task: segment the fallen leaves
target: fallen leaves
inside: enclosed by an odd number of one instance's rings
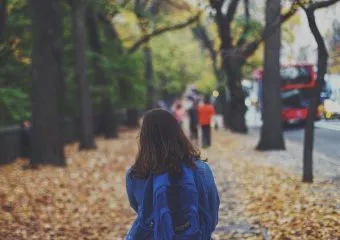
[[[29,239],[37,239],[41,240],[50,239],[70,240],[75,239],[123,239],[134,217],[127,200],[125,192],[125,173],[128,166],[132,163],[135,151],[136,132],[125,132],[119,140],[111,140],[97,139],[99,150],[77,152],[77,144],[69,145],[65,150],[67,157],[68,167],[63,169],[47,166],[34,170],[25,171],[21,169],[25,161],[19,159],[16,163],[0,167],[0,239],[12,240]]]
[[[323,182],[318,182],[311,184],[303,184],[298,176],[289,173],[279,165],[275,166],[270,166],[259,163],[258,158],[266,158],[266,153],[259,154],[255,152],[251,153],[248,146],[245,145],[246,141],[244,136],[228,134],[222,135],[218,133],[215,137],[218,142],[216,148],[210,151],[210,157],[217,153],[220,159],[224,159],[225,164],[224,168],[226,173],[228,174],[227,179],[232,182],[237,190],[234,194],[241,200],[246,209],[245,213],[250,225],[259,223],[261,228],[268,229],[268,234],[271,239],[306,239],[310,240],[317,239],[340,239],[340,213],[339,209],[340,199],[339,183]],[[225,144],[227,138],[233,138],[232,144]],[[236,154],[239,152],[246,152],[243,148],[248,148],[248,154]],[[248,239],[244,237],[238,239]],[[301,159],[295,159],[297,162]]]
[[[123,239],[135,216],[130,208],[125,191],[125,172],[132,163],[137,149],[136,132],[123,132],[119,140],[111,140],[97,139],[98,150],[77,152],[77,144],[72,144],[65,149],[68,166],[64,169],[46,166],[36,170],[22,170],[21,166],[26,162],[20,159],[16,163],[0,167],[0,239],[12,240],[33,239],[42,240],[55,239],[59,240],[88,239]],[[234,135],[229,133],[214,133],[214,146],[203,155],[208,155],[210,164],[213,168],[221,199],[219,225],[214,235],[214,239],[248,239],[252,240],[269,239],[304,239],[333,240],[340,239],[339,216],[340,205],[339,184],[318,181],[313,184],[301,184],[298,176],[282,168],[279,164],[272,166],[263,164],[260,160],[267,157],[267,153],[258,153],[252,150],[253,146],[247,145],[247,136]],[[285,156],[279,152],[277,156]]]

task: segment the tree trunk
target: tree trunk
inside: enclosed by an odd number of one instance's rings
[[[73,0],[73,8],[72,6],[73,14],[74,36],[75,53],[76,63],[75,70],[77,89],[78,100],[80,111],[80,149],[92,149],[96,147],[94,141],[93,124],[92,103],[89,90],[87,79],[85,52],[86,48],[85,39],[85,28],[84,23],[87,0]]]
[[[217,103],[220,108],[220,114],[222,114],[223,120],[223,124],[225,128],[229,128],[228,118],[229,114],[230,100],[230,94],[228,88],[225,86],[226,84],[222,82],[218,88],[219,93],[219,97],[216,99]]]
[[[118,123],[116,113],[114,110],[115,109],[114,104],[113,104],[108,96],[105,96],[102,101],[102,116],[101,114],[102,121],[104,128],[104,136],[106,139],[117,138],[118,138]]]
[[[304,137],[303,161],[303,177],[302,181],[305,182],[313,182],[313,159],[314,137],[314,126],[315,116],[317,112],[317,101],[314,96],[316,95],[317,90],[315,87],[314,91],[313,96],[309,104],[308,109],[307,121],[306,123]]]
[[[218,82],[218,87],[219,95],[216,100],[216,105],[218,106],[217,113],[222,114],[223,118],[223,123],[226,128],[229,126],[228,121],[230,101],[230,97],[229,90],[226,86],[225,78],[223,73],[223,69],[218,68],[217,58],[217,54],[214,48],[213,43],[210,38],[206,30],[202,25],[198,24],[199,25],[192,29],[194,36],[201,41],[203,47],[209,51],[213,69],[216,78]],[[223,35],[222,31],[220,36],[224,36]]]
[[[146,39],[146,40],[143,46],[144,62],[144,73],[147,89],[146,104],[145,108],[148,110],[152,109],[154,105],[154,101],[153,80],[153,71],[152,54],[152,50],[150,46],[150,39]],[[150,23],[146,17],[155,17],[158,11],[160,1],[156,0],[151,2],[151,9],[147,8],[145,2],[140,0],[135,0],[135,7],[134,11],[139,21],[139,26],[144,37],[148,35],[148,31],[147,29]]]
[[[92,62],[94,69],[95,80],[95,84],[104,88],[108,86],[109,82],[103,71],[100,61],[101,53],[101,45],[98,30],[97,24],[94,12],[92,8],[88,6],[86,13],[86,22],[88,30],[88,38],[91,49],[95,54],[93,57]],[[99,134],[103,134],[107,138],[118,138],[118,127],[113,104],[108,96],[103,96],[101,99],[101,107],[99,108],[98,115]]]
[[[226,123],[228,128],[235,132],[242,133],[247,133],[248,130],[246,125],[245,118],[246,107],[245,104],[245,98],[241,83],[242,74],[241,72],[241,68],[243,64],[241,59],[237,56],[226,56],[223,64],[225,72],[227,73],[228,84],[230,91],[230,100],[228,104],[227,110],[227,118]]]
[[[291,9],[286,14],[278,15],[279,11],[273,11],[272,14],[275,14],[279,21],[277,25],[273,24],[268,28],[263,31],[260,38],[245,44],[246,37],[250,28],[249,24],[250,20],[249,3],[245,0],[245,19],[246,25],[240,38],[236,41],[232,35],[231,30],[232,21],[235,21],[235,16],[240,0],[232,0],[228,1],[228,5],[226,8],[226,1],[214,1],[210,0],[210,5],[215,11],[215,21],[218,28],[219,38],[221,42],[220,50],[222,61],[228,63],[221,65],[227,75],[229,84],[233,84],[229,88],[231,93],[230,97],[231,101],[226,111],[228,112],[228,118],[224,121],[230,129],[234,131],[244,133],[248,131],[245,122],[245,115],[246,109],[244,101],[244,94],[241,90],[241,69],[245,62],[245,60],[255,52],[262,40],[272,34],[272,30],[280,26],[280,24],[290,18],[296,11],[296,3],[292,5]],[[235,57],[243,60],[236,63],[226,61],[225,58],[233,58]],[[235,70],[232,66],[236,66]]]
[[[315,19],[314,11],[307,9],[306,13],[309,25],[318,46],[318,62],[317,64],[318,68],[318,72],[317,76],[316,85],[313,91],[312,97],[308,107],[308,111],[307,122],[305,128],[304,142],[303,161],[303,182],[313,182],[313,159],[314,137],[314,123],[317,113],[317,108],[320,102],[320,95],[321,89],[327,69],[328,53],[325,44],[324,40],[317,26]]]
[[[145,76],[147,88],[147,100],[146,109],[149,110],[153,108],[154,104],[154,99],[153,80],[153,72],[152,53],[151,49],[149,46],[145,46],[143,50],[144,54],[145,66]]]
[[[4,35],[6,24],[7,12],[6,14],[7,8],[7,0],[3,0],[1,5],[1,2],[0,5],[0,42],[2,42],[4,37]]]
[[[113,138],[118,138],[118,124],[117,115],[114,104],[106,98],[106,99],[102,100],[107,102],[102,105],[109,106],[111,107],[107,107],[107,115],[103,115],[107,122],[107,130],[105,134],[104,134],[107,139],[110,135],[112,139]],[[113,44],[117,46],[118,50],[119,53],[123,54],[124,50],[118,34],[116,30],[114,25],[108,20],[104,13],[98,13],[97,15],[99,19],[103,21],[105,25],[105,33],[107,37],[108,38],[112,37]]]
[[[51,164],[61,166],[66,165],[63,150],[61,125],[62,123],[61,118],[63,75],[62,54],[63,46],[62,48],[63,27],[60,2],[49,0],[29,0],[32,11],[33,42],[32,65],[33,74],[32,111],[32,158],[29,165],[33,166],[40,164]]]
[[[108,81],[105,77],[101,67],[100,61],[101,55],[101,44],[99,36],[97,24],[93,9],[89,6],[88,5],[86,12],[86,21],[89,45],[94,55],[92,59],[92,63],[94,68],[95,76],[95,82],[99,85],[106,85]]]
[[[126,118],[126,125],[129,127],[138,127],[139,125],[139,121],[138,123],[139,117],[138,110],[136,109],[127,109],[126,116],[127,120]]]
[[[265,40],[264,63],[263,90],[263,125],[261,129],[261,133],[260,140],[257,146],[257,150],[281,150],[285,149],[281,116],[281,107],[280,84],[281,84],[280,77],[280,60],[281,30],[278,26],[269,37]],[[273,22],[280,21],[276,13],[280,12],[281,7],[280,5],[280,1],[276,0],[267,0],[266,7],[266,25],[268,26],[273,24]]]
[[[230,98],[223,110],[224,112],[224,122],[226,127],[235,132],[242,133],[247,133],[248,130],[245,121],[245,116],[246,108],[244,100],[244,95],[241,84],[242,74],[241,70],[244,63],[242,56],[237,53],[237,49],[233,47],[233,42],[231,30],[231,22],[235,13],[235,11],[229,11],[231,6],[235,10],[238,4],[238,1],[231,1],[227,11],[227,14],[225,15],[222,10],[223,6],[222,2],[218,3],[214,3],[213,4],[211,0],[211,4],[216,10],[216,16],[215,20],[218,27],[219,36],[221,41],[221,50],[222,68],[225,73],[227,77],[227,86],[230,92]]]

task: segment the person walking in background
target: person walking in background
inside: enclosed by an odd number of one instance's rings
[[[188,111],[189,121],[190,139],[196,144],[198,144],[198,102],[197,100],[193,100],[192,106],[190,107]]]
[[[215,114],[215,110],[214,105],[210,104],[210,100],[209,96],[205,96],[203,105],[199,106],[198,110],[199,122],[202,132],[202,147],[205,148],[211,146],[211,120],[212,118]]]
[[[156,240],[177,239],[209,240],[218,222],[218,213],[220,201],[212,171],[207,163],[201,160],[200,152],[187,138],[175,118],[170,112],[160,109],[156,109],[148,112],[144,117],[139,137],[139,148],[134,165],[126,172],[126,187],[129,203],[136,214],[136,218],[126,238],[128,240],[143,240],[152,239]]]

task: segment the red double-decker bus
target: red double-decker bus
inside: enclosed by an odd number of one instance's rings
[[[280,72],[281,78],[281,89],[282,109],[281,114],[283,123],[296,123],[305,121],[307,119],[308,107],[309,100],[312,94],[312,90],[315,86],[316,76],[313,65],[309,64],[298,64],[294,65],[287,65],[281,66]],[[262,106],[263,92],[262,79],[263,73],[263,69],[258,69],[254,75],[259,85],[259,91],[258,95],[260,106]]]

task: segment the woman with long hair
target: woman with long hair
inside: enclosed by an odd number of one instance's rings
[[[212,233],[217,225],[218,219],[219,198],[212,171],[206,162],[200,159],[200,151],[188,140],[175,117],[170,112],[160,109],[156,109],[148,112],[144,117],[139,137],[139,150],[134,164],[126,173],[126,184],[128,197],[131,206],[137,214],[136,219],[129,232],[127,239],[152,239],[156,240],[177,239],[185,239],[210,240]]]

